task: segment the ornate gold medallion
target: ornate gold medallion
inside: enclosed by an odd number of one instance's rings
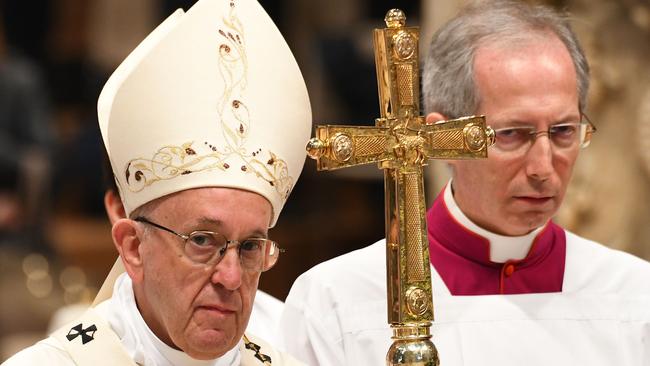
[[[484,128],[474,124],[470,124],[464,128],[463,132],[465,139],[466,144],[469,149],[473,151],[478,151],[484,148],[486,141],[486,137]]]
[[[416,39],[412,36],[410,32],[406,31],[401,31],[396,35],[394,36],[395,48],[395,52],[399,59],[405,60],[411,58],[415,52],[417,44]]]
[[[427,293],[422,289],[416,286],[409,288],[406,292],[406,300],[407,308],[410,313],[415,316],[422,316],[427,312],[428,308]]]
[[[334,136],[331,143],[332,152],[336,160],[340,162],[345,162],[349,160],[352,156],[354,152],[354,145],[352,140],[350,136],[346,134],[340,133]]]

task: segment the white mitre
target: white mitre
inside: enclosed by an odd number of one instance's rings
[[[296,61],[279,31],[256,0],[200,0],[186,13],[179,9],[162,23],[129,55],[109,78],[98,100],[99,125],[123,204],[128,215],[141,205],[168,194],[196,187],[230,187],[256,192],[268,199],[273,208],[272,227],[276,222],[281,210],[302,169],[306,155],[304,148],[311,132],[311,111],[306,88]],[[115,279],[125,270],[119,257],[92,304],[95,305],[111,296]]]
[[[127,215],[140,206],[155,199],[182,190],[201,187],[227,187],[252,191],[265,197],[272,204],[273,216],[270,226],[274,225],[302,169],[306,155],[304,148],[311,131],[311,111],[306,87],[298,66],[286,42],[270,18],[255,0],[200,0],[186,13],[179,9],[153,31],[121,64],[107,82],[98,100],[99,125]]]

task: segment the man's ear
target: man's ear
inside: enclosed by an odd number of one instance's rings
[[[442,121],[446,120],[447,118],[441,114],[437,112],[433,112],[426,115],[425,122],[427,124],[433,124]]]
[[[118,194],[112,189],[108,189],[105,193],[104,198],[104,204],[106,212],[111,224],[114,224],[118,220],[127,217],[122,203]]]
[[[143,232],[137,227],[137,223],[132,220],[122,218],[117,220],[113,225],[112,230],[113,241],[120,255],[121,259],[128,274],[134,283],[138,283],[142,281],[143,277],[143,267],[142,254],[140,250],[141,240]]]

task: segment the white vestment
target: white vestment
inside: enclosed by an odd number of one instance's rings
[[[567,232],[567,254],[563,293],[512,295],[453,296],[432,267],[435,319],[432,327],[433,341],[438,350],[442,365],[604,365],[650,366],[650,265],[628,254],[612,250]],[[321,264],[298,277],[285,303],[285,310],[281,322],[285,350],[309,365],[355,365],[382,365],[391,343],[391,331],[387,322],[385,245],[383,241]]]
[[[121,344],[122,349],[131,360],[140,365],[151,366],[169,366],[186,365],[190,366],[261,365],[298,365],[292,358],[273,349],[258,338],[248,337],[256,344],[261,346],[260,353],[271,357],[271,363],[264,363],[255,357],[251,357],[250,350],[243,338],[237,347],[215,360],[195,360],[183,352],[170,347],[163,342],[151,331],[138,311],[132,288],[132,283],[128,275],[122,274],[116,282],[112,297],[96,306],[94,312],[109,325]],[[18,353],[7,361],[3,366],[26,365],[76,365],[66,348],[65,338],[51,336]],[[104,360],[98,354],[97,361],[92,366],[113,364],[115,362]],[[81,344],[81,340],[76,337],[69,341]],[[84,329],[91,324],[82,322]]]
[[[613,250],[566,231],[566,257],[562,292],[510,295],[452,296],[438,273],[431,266],[435,320],[432,327],[432,340],[438,350],[442,366],[479,365],[590,365],[608,365],[650,366],[650,264],[629,254]],[[370,246],[317,265],[299,277],[294,284],[287,298],[281,322],[285,350],[309,365],[338,366],[384,365],[392,334],[387,319],[385,244],[383,240]]]
[[[279,321],[284,307],[284,303],[278,299],[260,290],[257,290],[249,322],[246,329],[246,334],[251,333],[267,342],[277,349],[280,349],[281,339],[279,332]]]

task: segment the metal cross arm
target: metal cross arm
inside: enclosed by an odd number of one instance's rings
[[[316,136],[308,142],[307,149],[309,156],[317,160],[317,169],[321,171],[332,170],[371,163],[404,162],[408,160],[407,151],[417,154],[416,158],[423,162],[429,159],[463,159],[488,157],[486,147],[493,139],[490,130],[486,130],[484,116],[477,117],[465,117],[453,120],[444,121],[429,125],[419,122],[421,126],[417,131],[408,126],[402,126],[398,119],[376,119],[376,127],[364,126],[345,126],[329,125],[316,127]]]

